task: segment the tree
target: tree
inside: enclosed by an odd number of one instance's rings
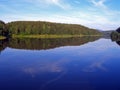
[[[90,34],[95,35],[100,35],[100,32],[96,30],[90,29],[84,26],[80,25],[73,24],[69,24],[53,23],[49,22],[35,21],[18,21],[14,22],[11,22],[7,24],[8,28],[12,34],[20,34],[18,35],[22,34],[26,35],[24,34],[31,35],[29,34],[34,35],[38,35],[36,34],[43,35],[47,34],[50,35],[92,35]]]
[[[3,21],[0,20],[0,35],[3,36],[8,36],[9,34],[9,33],[8,29],[6,25]]]

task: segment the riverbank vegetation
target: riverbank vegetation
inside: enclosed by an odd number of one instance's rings
[[[114,31],[111,33],[111,37],[112,41],[120,41],[120,33],[116,31]]]
[[[0,35],[3,36],[10,37],[11,35],[11,37],[32,38],[53,38],[74,37],[89,36],[100,36],[101,34],[100,32],[94,29],[91,29],[87,27],[80,25],[73,24],[69,24],[53,23],[49,22],[37,21],[18,21],[6,23],[6,24],[2,21],[0,21]]]
[[[95,36],[100,36],[98,35],[12,35],[12,38],[64,38],[77,37],[82,37]]]
[[[7,37],[1,36],[0,35],[0,40],[3,39],[5,39]]]
[[[0,38],[4,39],[2,38],[7,37],[9,36],[9,29],[8,29],[6,24],[2,21],[0,21]]]

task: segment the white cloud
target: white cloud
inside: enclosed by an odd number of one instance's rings
[[[37,1],[33,0],[26,0],[26,1],[31,3],[36,4],[36,5],[42,7],[40,6],[45,7],[47,6],[48,7],[52,5],[54,5],[63,9],[67,9],[71,8],[71,5],[67,3],[66,4],[64,0],[35,0]]]
[[[65,3],[61,1],[63,0],[47,0],[45,1],[51,2],[56,5],[63,9],[67,9],[71,7],[69,4],[65,4]]]
[[[120,21],[113,21],[109,19],[110,18],[106,16],[106,17],[101,15],[97,16],[99,15],[94,15],[93,13],[79,12],[73,12],[75,13],[67,14],[52,14],[48,16],[44,15],[34,14],[30,14],[14,15],[11,14],[2,16],[1,18],[7,22],[12,21],[22,20],[26,20],[29,21],[27,20],[35,21],[33,20],[40,21],[46,21],[55,22],[62,23],[81,24],[91,28],[94,28],[104,30],[110,30],[118,28],[120,24]]]
[[[107,8],[105,4],[103,4],[107,1],[105,0],[90,0],[93,5],[97,7],[103,8]]]
[[[64,8],[64,7],[60,2],[60,0],[44,0],[49,3],[54,4],[62,8]]]
[[[80,10],[73,9],[64,11],[64,10],[63,11],[63,13],[59,12],[59,11],[55,13],[49,12],[51,13],[46,14],[47,12],[44,14],[44,11],[42,14],[42,11],[38,12],[36,12],[33,14],[28,13],[26,14],[23,12],[14,10],[14,9],[5,5],[0,4],[0,8],[1,8],[8,12],[8,11],[12,13],[11,14],[1,15],[1,19],[6,22],[18,20],[38,20],[54,22],[64,23],[81,24],[87,26],[91,28],[94,28],[104,30],[113,30],[119,27],[120,23],[120,19],[118,17],[120,14],[120,12],[118,11],[114,11],[108,8],[105,4],[105,2],[108,0],[91,0],[93,6],[89,7],[91,8],[87,10],[86,9]],[[43,5],[49,7],[49,5],[54,5],[61,8],[64,9],[68,9],[71,8],[70,4],[66,3],[65,2],[64,4],[65,0],[33,0],[25,0],[28,2],[26,3],[31,3],[41,7],[41,5]],[[80,3],[76,0],[73,2]],[[97,7],[99,8],[94,8]]]

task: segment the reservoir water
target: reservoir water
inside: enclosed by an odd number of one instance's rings
[[[101,38],[97,37],[84,37],[80,38],[76,38],[46,39],[17,39],[1,40],[0,43],[0,90],[120,90],[120,49],[119,42],[114,42],[110,39]]]

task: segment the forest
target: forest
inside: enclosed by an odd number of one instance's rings
[[[4,36],[8,37],[9,35],[9,29],[8,29],[6,24],[2,21],[0,19],[0,38],[5,38],[2,36]]]
[[[94,29],[91,29],[87,27],[80,25],[74,24],[70,24],[56,23],[41,21],[17,21],[6,23],[5,23],[2,21],[0,21],[0,36],[5,36],[9,37],[7,36],[18,35],[98,35],[102,34],[98,31]]]
[[[120,33],[116,31],[114,31],[111,33],[111,37],[112,41],[120,41]]]

